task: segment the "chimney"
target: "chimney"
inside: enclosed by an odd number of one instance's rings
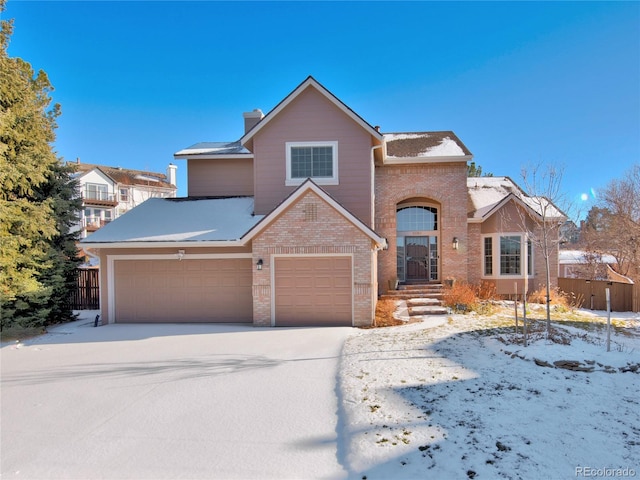
[[[264,116],[263,112],[259,109],[255,109],[251,112],[247,112],[243,113],[244,120],[245,134],[255,126]]]
[[[169,183],[177,187],[177,166],[171,163],[170,163],[168,167],[167,168],[167,178]]]

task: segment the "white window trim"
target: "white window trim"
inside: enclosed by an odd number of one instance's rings
[[[332,165],[333,177],[309,177],[318,185],[339,185],[338,168],[338,141],[312,141],[310,142],[286,142],[286,175],[285,186],[297,186],[303,183],[308,178],[292,178],[291,173],[291,151],[292,147],[322,147],[331,146],[333,149],[333,163]]]
[[[480,250],[481,258],[481,279],[520,279],[525,278],[524,272],[526,266],[523,260],[527,254],[527,241],[530,240],[525,232],[498,232],[500,233],[485,234],[481,236]],[[521,253],[521,274],[500,274],[500,237],[516,236],[520,237]],[[493,275],[486,275],[484,265],[485,256],[484,245],[484,239],[488,237],[492,237],[492,263]],[[535,277],[535,269],[531,266],[527,265],[532,274],[526,275],[530,280]],[[531,264],[535,265],[535,250],[532,242],[531,260]]]

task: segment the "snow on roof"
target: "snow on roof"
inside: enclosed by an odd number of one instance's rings
[[[68,163],[74,166],[76,170],[75,174],[78,178],[92,171],[97,170],[113,181],[122,185],[141,186],[148,186],[148,182],[154,182],[153,187],[158,187],[176,190],[176,186],[169,183],[167,176],[163,173],[129,169],[125,168],[84,163]]]
[[[435,157],[460,156],[472,155],[469,151],[453,132],[447,131],[442,132],[389,133],[383,135],[387,146],[387,158]]]
[[[239,197],[235,198],[200,199],[194,198],[151,198],[83,239],[81,243],[148,242],[220,241],[237,240],[255,225],[263,216],[253,215],[254,205],[253,197]]]
[[[203,142],[197,143],[185,149],[179,151],[174,154],[174,156],[200,155],[221,155],[250,154],[251,152],[241,145],[239,141],[235,141],[233,142]]]
[[[495,206],[503,200],[507,196],[512,193],[520,197],[524,194],[518,187],[509,177],[468,177],[467,182],[469,201],[469,216],[472,218],[482,218]]]
[[[546,218],[564,218],[564,214],[547,199],[543,197],[535,197],[529,196],[517,185],[508,177],[469,177],[467,180],[468,194],[468,218],[479,219],[483,218],[488,214],[502,201],[511,194],[518,198],[535,212],[541,215],[544,209]]]
[[[598,263],[611,264],[616,264],[617,261],[613,255],[607,254],[599,254],[578,250],[559,250],[559,264],[584,264],[589,263],[589,258],[596,260],[595,255],[599,256],[597,257]]]

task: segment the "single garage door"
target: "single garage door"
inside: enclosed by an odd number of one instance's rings
[[[116,260],[114,264],[115,286],[115,321],[119,323],[164,322],[252,322],[253,315],[252,298],[252,263],[250,258],[242,259],[230,259],[138,260]]]
[[[351,257],[276,257],[274,266],[275,288],[275,325],[280,326],[317,326],[352,325],[352,274]]]

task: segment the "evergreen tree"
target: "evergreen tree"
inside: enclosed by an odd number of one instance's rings
[[[72,271],[75,267],[75,246],[71,254],[70,243],[74,238],[69,233],[70,222],[78,210],[69,170],[57,159],[52,147],[55,137],[56,119],[60,113],[59,104],[51,105],[50,93],[53,89],[44,71],[34,73],[31,65],[19,58],[9,58],[7,50],[13,27],[13,22],[4,20],[0,23],[0,313],[1,317],[0,328],[11,325],[26,327],[40,327],[52,322],[71,318],[71,311],[65,307]],[[0,12],[4,11],[6,0],[0,0]]]
[[[485,173],[483,174],[482,168],[479,164],[478,166],[475,161],[472,161],[468,166],[468,177],[491,177],[494,175],[491,173]]]
[[[78,222],[82,202],[78,192],[78,183],[73,176],[75,170],[73,166],[67,166],[60,161],[54,167],[47,183],[37,190],[42,199],[51,199],[57,232],[53,237],[49,246],[48,259],[50,266],[40,279],[44,286],[51,288],[51,295],[47,307],[50,311],[48,323],[68,321],[72,319],[72,313],[70,303],[71,296],[76,287],[77,269],[82,261],[78,255],[77,244],[79,240],[79,231],[71,232],[71,228]]]

